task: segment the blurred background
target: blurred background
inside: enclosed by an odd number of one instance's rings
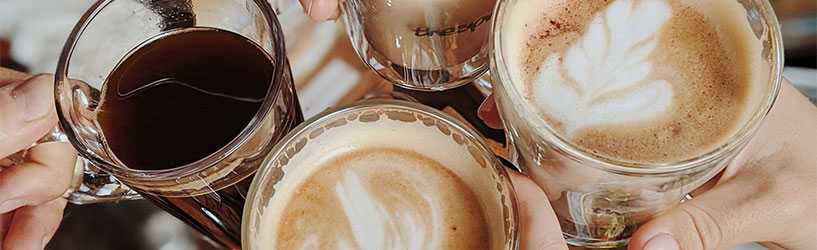
[[[278,14],[285,33],[288,53],[299,97],[305,114],[308,118],[329,107],[354,101],[370,93],[392,90],[392,85],[365,68],[353,49],[340,22],[314,23],[307,18],[297,0],[269,0]],[[178,220],[146,201],[130,201],[117,203],[86,205],[68,205],[60,228],[46,249],[85,249],[90,250],[117,249],[121,250],[150,249],[170,250],[181,249],[220,249],[216,245]],[[0,0],[0,66],[33,74],[54,72],[59,54],[68,35],[78,19],[94,1],[90,0]],[[781,23],[786,51],[786,67],[784,75],[814,102],[817,95],[817,17],[817,0],[771,0],[778,17]],[[763,249],[756,245],[745,245],[739,249]]]

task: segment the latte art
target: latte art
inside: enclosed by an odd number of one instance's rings
[[[382,111],[351,114],[326,120],[325,125],[303,133],[304,139],[293,139],[292,144],[275,164],[281,164],[280,176],[285,176],[267,189],[274,189],[275,193],[266,203],[257,226],[257,249],[418,249],[507,249],[515,244],[504,236],[512,227],[510,219],[512,210],[502,202],[508,202],[509,196],[492,162],[493,155],[480,150],[474,142],[458,130],[429,116],[388,109]]]
[[[596,14],[583,36],[577,41],[563,54],[551,54],[540,67],[540,72],[533,90],[534,101],[553,118],[561,123],[568,136],[572,136],[577,129],[590,125],[610,123],[616,124],[653,118],[666,111],[672,101],[673,96],[671,84],[664,79],[654,80],[648,79],[653,63],[650,57],[657,44],[658,34],[671,15],[671,9],[664,1],[658,0],[643,1],[637,4],[629,0],[613,2],[605,11]],[[550,96],[550,92],[560,93]]]
[[[750,100],[759,98],[761,77],[759,73],[760,43],[745,20],[746,11],[738,2],[727,0],[563,0],[541,1],[528,0],[516,5],[503,28],[502,45],[511,78],[524,102],[554,130],[575,144],[602,157],[641,163],[676,162],[702,155],[719,147],[748,119],[754,107],[749,106]]]
[[[417,153],[395,148],[372,148],[331,154],[317,165],[316,171],[302,181],[295,189],[299,190],[284,209],[277,231],[277,240],[274,249],[409,249],[413,250],[462,248],[467,249],[487,249],[488,234],[483,212],[476,196],[461,179],[438,162]]]
[[[306,233],[297,233],[308,239],[297,248],[310,250],[312,246],[322,249],[446,249],[452,246],[466,247],[463,243],[473,238],[469,249],[485,249],[487,244],[484,216],[475,196],[461,180],[434,160],[416,153],[393,148],[389,149],[368,149],[342,153],[320,164],[325,169],[304,180],[302,195],[314,197],[329,189],[334,196],[319,200],[293,202],[285,209],[284,216],[288,218],[281,223],[293,225],[312,223],[319,221],[336,221],[330,230],[347,227],[351,230],[341,233],[338,238],[328,237],[319,230],[310,235]],[[300,242],[298,237],[283,237],[279,249],[290,249],[288,244]],[[337,211],[337,214],[317,213],[315,212]],[[281,232],[295,231],[299,228],[292,228]],[[333,186],[331,179],[338,179]]]

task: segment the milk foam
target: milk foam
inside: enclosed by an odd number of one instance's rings
[[[347,219],[350,223],[355,242],[351,244],[343,239],[339,239],[342,250],[351,249],[356,245],[364,249],[409,249],[414,250],[429,249],[440,245],[440,236],[446,232],[438,232],[442,223],[441,219],[444,215],[445,202],[432,203],[443,199],[438,191],[422,187],[424,180],[423,176],[409,171],[418,171],[411,168],[398,167],[393,169],[400,175],[414,177],[415,186],[412,191],[417,192],[426,203],[424,207],[431,208],[427,210],[398,209],[402,208],[411,208],[414,201],[409,200],[404,197],[397,197],[399,201],[395,204],[388,204],[386,200],[379,198],[374,189],[380,188],[365,182],[366,177],[352,171],[343,172],[343,178],[335,186],[335,193],[342,206]],[[353,165],[363,171],[377,169],[384,162],[371,162],[380,160],[387,161],[388,167],[404,165],[400,162],[388,161],[396,159],[379,159],[372,157],[367,157],[362,160],[354,160],[348,164]]]
[[[579,0],[522,1],[511,7],[502,23],[501,46],[511,80],[522,99],[520,105],[528,105],[556,131],[577,145],[605,157],[634,162],[674,162],[691,158],[716,149],[732,136],[751,116],[763,91],[760,66],[762,45],[746,21],[746,11],[739,2],[728,0],[625,0],[603,1]]]
[[[535,81],[539,83],[533,87],[533,98],[541,110],[547,110],[551,117],[561,122],[568,136],[572,136],[575,130],[589,125],[609,123],[620,123],[650,119],[664,112],[670,105],[673,95],[670,83],[664,80],[645,80],[652,69],[653,62],[648,58],[656,46],[658,33],[663,24],[668,21],[671,15],[671,9],[664,1],[656,0],[644,1],[636,5],[631,0],[621,0],[611,4],[607,10],[596,15],[583,35],[563,54],[551,54],[540,67],[541,71]]]
[[[360,117],[358,121],[344,121],[344,125],[325,130],[315,138],[308,141],[300,153],[294,155],[283,169],[286,177],[274,187],[278,192],[269,202],[262,217],[257,239],[262,249],[398,249],[503,248],[503,210],[494,180],[483,172],[479,161],[473,158],[466,147],[452,139],[453,130],[440,128],[432,121],[401,122],[410,118],[394,116],[396,120],[388,119],[383,114],[378,121],[370,121]],[[294,206],[295,203],[312,205]]]

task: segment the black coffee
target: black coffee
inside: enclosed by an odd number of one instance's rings
[[[235,33],[214,28],[186,28],[161,34],[135,49],[119,64],[108,78],[103,93],[98,119],[110,149],[127,168],[146,170],[160,170],[182,166],[203,159],[229,144],[247,126],[258,111],[272,81],[273,67],[283,67],[282,79],[276,79],[281,85],[276,95],[276,102],[270,112],[274,112],[274,133],[262,139],[270,144],[257,150],[260,158],[243,160],[241,168],[257,169],[274,144],[304,119],[295,94],[288,65],[274,65],[266,53],[253,42]],[[169,197],[137,189],[141,195],[214,240],[231,249],[240,249],[241,218],[246,197],[253,174],[236,184],[207,193],[188,197]]]
[[[124,165],[132,169],[149,170],[159,170],[177,167],[195,162],[216,152],[237,137],[258,111],[270,85],[273,66],[267,54],[252,41],[229,31],[207,28],[196,28],[180,30],[163,34],[138,48],[122,61],[108,78],[102,99],[98,120],[111,150]]]

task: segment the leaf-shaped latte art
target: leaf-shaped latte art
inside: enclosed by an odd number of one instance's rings
[[[645,81],[652,68],[652,63],[648,58],[656,46],[661,27],[671,18],[671,8],[664,0],[643,0],[635,3],[631,0],[618,0],[596,15],[581,38],[573,44],[563,54],[555,53],[546,58],[537,77],[533,90],[536,103],[553,118],[561,122],[568,136],[572,136],[575,131],[585,126],[601,124],[616,124],[652,118],[663,112],[670,106],[673,96],[671,84],[665,80]]]
[[[378,200],[364,185],[363,181],[354,172],[346,172],[342,181],[336,183],[335,192],[350,223],[352,233],[356,242],[351,243],[340,240],[339,249],[344,250],[359,249],[351,246],[356,245],[365,250],[386,249],[402,249],[415,250],[428,249],[429,245],[433,246],[437,239],[425,239],[426,233],[432,230],[433,225],[425,225],[421,219],[420,211],[412,211],[418,214],[401,213],[392,214],[388,211],[382,201]],[[436,219],[433,224],[437,226]],[[429,241],[432,244],[426,245]]]

